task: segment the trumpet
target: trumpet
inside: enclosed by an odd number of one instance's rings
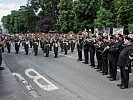
[[[109,49],[109,46],[106,46],[102,52],[103,53]]]

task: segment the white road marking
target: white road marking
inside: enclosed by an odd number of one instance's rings
[[[27,81],[24,79],[26,78],[24,78],[18,73],[13,73],[11,74],[19,78],[21,82],[25,85],[30,94],[35,98],[39,97],[37,94],[37,92],[35,96],[35,92],[31,85],[29,85]]]
[[[55,90],[59,88],[53,84],[48,80],[36,71],[34,69],[30,68],[31,69],[27,69],[25,72],[26,76],[27,76],[32,79],[33,79],[33,80],[38,86],[44,90],[49,91]],[[47,85],[43,85],[37,81],[40,79],[44,79],[43,80],[49,84]],[[35,74],[35,76],[31,75],[30,72],[36,73]]]

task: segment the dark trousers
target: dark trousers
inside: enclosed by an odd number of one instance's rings
[[[38,51],[38,45],[34,44],[36,45],[33,46],[35,55],[37,55]]]
[[[1,68],[2,60],[2,49],[0,49],[0,66]]]
[[[94,61],[95,52],[90,52],[90,60],[91,66],[95,67],[95,59]]]
[[[124,87],[128,87],[129,81],[129,70],[127,70],[123,67],[120,67],[121,79],[121,83]]]
[[[28,45],[27,44],[26,46],[25,44],[25,51],[27,55],[29,50]]]
[[[78,48],[78,60],[82,60],[82,50],[79,50]]]
[[[43,48],[43,42],[40,42],[40,48]]]
[[[97,67],[98,69],[102,70],[102,58],[101,53],[97,52],[96,51],[96,56],[98,64]]]
[[[17,54],[19,50],[19,45],[17,44],[15,44],[15,49]]]
[[[106,74],[108,74],[108,61],[106,57],[103,57],[102,60],[102,72]]]
[[[71,52],[73,52],[74,51],[75,43],[71,43]]]
[[[56,58],[58,54],[58,47],[54,47],[54,52]]]
[[[32,45],[32,41],[30,41],[30,48],[32,48],[33,44]]]
[[[4,52],[4,45],[2,48],[2,52]]]
[[[10,53],[11,47],[10,43],[9,45],[8,43],[7,46],[8,53]]]
[[[63,51],[63,43],[60,43],[61,51],[62,53]]]
[[[117,70],[117,62],[115,61],[109,61],[109,70],[111,78],[114,78],[112,79],[116,80]]]
[[[67,45],[64,45],[64,50],[66,55],[67,53],[67,49],[68,49]]]
[[[67,46],[68,48],[68,50],[70,50],[70,46],[71,46],[69,42]]]
[[[132,68],[131,63],[130,61],[129,68],[129,73],[133,72],[132,71],[131,66]]]
[[[49,51],[52,51],[52,45],[54,44],[50,43],[50,47]]]
[[[50,56],[49,55],[49,51],[50,47],[47,45],[45,49],[46,51],[46,57]]]
[[[88,63],[88,50],[84,50],[84,52],[85,62]]]

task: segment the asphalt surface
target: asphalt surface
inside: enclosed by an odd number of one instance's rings
[[[57,58],[53,58],[54,56],[53,52],[50,52],[50,57],[44,57],[45,55],[39,48],[39,51],[38,56],[34,56],[33,50],[31,48],[29,54],[30,55],[24,55],[25,53],[23,49],[24,48],[21,48],[19,54],[15,54],[13,47],[11,53],[7,53],[6,50],[3,54],[3,59],[5,63],[9,68],[12,73],[16,73],[20,74],[23,78],[23,80],[22,80],[16,76],[15,77],[18,82],[22,87],[30,100],[133,100],[133,75],[131,72],[130,77],[130,84],[128,89],[123,90],[119,89],[120,88],[116,86],[120,81],[120,74],[118,70],[117,81],[110,81],[106,78],[107,76],[102,75],[94,69],[89,66],[88,64],[86,65],[81,62],[77,62],[77,52],[72,53],[69,51],[68,55],[64,55],[64,53],[59,52],[59,57]],[[38,86],[35,81],[26,75],[25,72],[28,69],[32,69],[34,70],[44,77],[58,88],[53,90],[49,91]],[[38,82],[43,85],[47,85],[49,83],[39,78]],[[35,73],[31,72],[29,73],[35,77]],[[31,88],[26,88],[29,87]]]

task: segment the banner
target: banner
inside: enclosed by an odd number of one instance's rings
[[[110,32],[110,27],[106,27],[102,28],[94,28],[94,34],[98,35],[96,34],[102,34],[104,36],[108,36],[109,38]]]
[[[114,35],[121,34],[123,35],[124,29],[125,28],[113,28],[113,33]]]

